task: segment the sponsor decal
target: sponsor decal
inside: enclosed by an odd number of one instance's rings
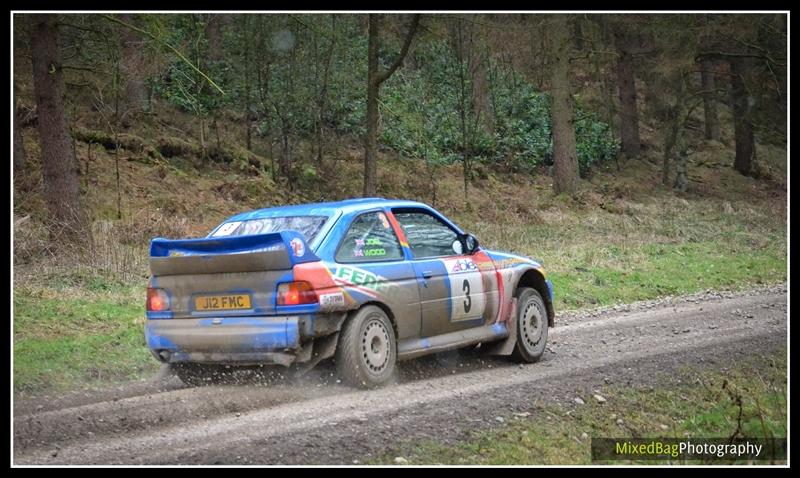
[[[224,223],[219,229],[213,233],[212,237],[227,236],[231,234],[238,228],[242,221],[233,221],[235,222]]]
[[[381,221],[384,228],[385,229],[389,229],[391,226],[386,216],[383,212],[378,212],[378,216]]]
[[[355,239],[354,241],[355,245],[353,251],[354,257],[379,257],[387,255],[385,249],[381,247],[382,245],[380,238],[372,237],[374,238],[360,239]]]
[[[455,262],[454,263],[449,271],[454,273],[459,272],[464,272],[477,271],[478,267],[472,259],[459,259],[451,262]]]
[[[337,293],[323,294],[319,296],[320,306],[324,308],[336,308],[345,306],[345,298],[342,292]]]
[[[348,285],[353,285],[377,291],[383,287],[382,282],[383,278],[366,270],[353,267],[339,266],[334,270],[332,270],[334,280],[338,283],[342,283]]]
[[[450,321],[470,320],[481,317],[486,309],[486,299],[484,291],[483,277],[476,264],[472,259],[466,258],[444,260],[443,262],[448,273],[450,290]]]
[[[297,257],[302,257],[305,253],[305,247],[302,240],[298,238],[293,238],[290,242],[291,247],[293,251],[293,254]]]

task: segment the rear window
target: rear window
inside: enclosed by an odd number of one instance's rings
[[[311,242],[317,235],[328,218],[327,216],[287,216],[285,217],[277,217],[228,222],[223,224],[211,234],[211,237],[235,236],[261,234],[293,230],[302,234],[306,242]]]

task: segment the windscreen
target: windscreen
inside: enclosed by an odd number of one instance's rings
[[[315,238],[328,218],[325,216],[288,216],[284,217],[277,217],[228,222],[223,224],[216,230],[212,233],[211,237],[234,236],[262,234],[293,230],[302,234],[306,242],[309,243]]]

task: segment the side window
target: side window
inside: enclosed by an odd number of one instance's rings
[[[343,263],[366,262],[398,260],[403,258],[402,250],[398,240],[385,214],[377,211],[362,214],[353,221],[338,248],[335,258],[337,262]]]
[[[457,238],[457,233],[438,219],[427,212],[415,211],[395,211],[394,215],[406,236],[414,258],[421,258],[456,255],[453,245]]]

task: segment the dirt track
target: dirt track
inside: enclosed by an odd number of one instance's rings
[[[379,390],[357,391],[337,384],[331,366],[323,366],[301,379],[290,380],[277,376],[221,386],[185,388],[174,378],[166,376],[109,390],[14,403],[14,464],[306,464],[346,464],[394,447],[398,442],[426,438],[448,441],[460,439],[470,430],[498,425],[497,417],[511,417],[515,412],[534,411],[539,403],[568,400],[578,392],[599,388],[609,383],[640,384],[658,380],[658,376],[686,365],[721,364],[753,355],[766,354],[785,348],[787,337],[787,294],[784,285],[739,293],[708,293],[558,317],[550,336],[550,345],[541,363],[519,366],[502,358],[450,353],[400,364],[395,384]]]

